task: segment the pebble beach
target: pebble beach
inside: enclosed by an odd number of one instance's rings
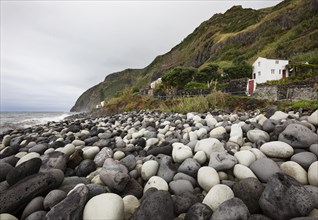
[[[127,112],[110,116],[75,115],[62,121],[13,130],[9,130],[0,135],[0,220],[70,219],[105,220],[173,220],[271,220],[312,220],[318,218],[318,110],[306,114],[295,111],[283,112],[278,110],[241,112],[225,112],[217,110],[209,113],[191,113],[183,114],[144,110],[137,112]]]

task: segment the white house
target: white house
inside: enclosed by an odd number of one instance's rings
[[[288,77],[288,72],[286,69],[286,65],[288,65],[289,61],[287,60],[269,59],[261,57],[259,57],[253,64],[253,72],[252,79],[249,80],[248,85],[248,93],[250,94],[254,92],[258,83],[265,83],[266,81],[273,80],[279,80]]]
[[[150,85],[151,89],[153,89],[158,85],[162,83],[162,79],[160,78],[156,79],[158,80],[153,81]]]

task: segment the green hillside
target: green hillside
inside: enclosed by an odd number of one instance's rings
[[[286,0],[275,6],[259,10],[249,9],[244,9],[240,6],[235,6],[231,8],[223,14],[215,14],[209,20],[205,21],[198,27],[179,44],[173,48],[166,54],[156,57],[152,63],[143,69],[129,69],[108,75],[103,82],[89,89],[80,96],[71,111],[84,111],[91,110],[97,104],[104,99],[108,99],[124,88],[133,86],[137,88],[143,88],[148,86],[150,82],[160,77],[169,70],[178,66],[194,67],[198,68],[203,67],[209,63],[217,63],[220,67],[229,66],[234,62],[245,61],[251,64],[255,61],[257,57],[261,56],[273,59],[288,59],[291,61],[304,61],[317,60],[318,54],[318,0]]]

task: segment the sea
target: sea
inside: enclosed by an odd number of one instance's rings
[[[25,128],[30,127],[36,125],[45,124],[51,121],[53,121],[57,122],[62,120],[69,116],[73,115],[76,113],[66,112],[0,112],[0,134],[7,130],[15,129],[20,128]]]

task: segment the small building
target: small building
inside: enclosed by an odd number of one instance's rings
[[[101,107],[104,107],[105,101],[102,101],[100,104]]]
[[[160,78],[156,79],[158,80],[153,81],[150,85],[151,89],[157,88],[156,87],[156,86],[162,83],[162,79]]]
[[[286,69],[286,65],[288,65],[289,61],[287,60],[269,59],[261,57],[258,57],[256,61],[253,64],[253,72],[252,79],[249,79],[247,89],[249,94],[253,93],[255,91],[257,84],[264,83],[267,81],[274,80],[278,80],[283,79],[288,77],[288,72]]]

